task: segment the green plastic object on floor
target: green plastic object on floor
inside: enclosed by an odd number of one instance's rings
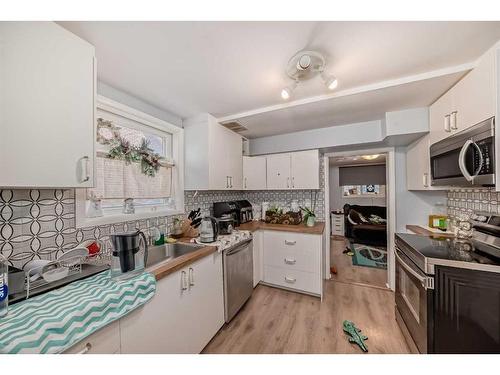
[[[361,330],[357,328],[353,322],[346,320],[344,320],[343,325],[343,330],[350,336],[348,340],[349,340],[350,343],[355,343],[360,347],[363,352],[368,352],[368,349],[364,341],[368,339],[368,337],[361,334]]]

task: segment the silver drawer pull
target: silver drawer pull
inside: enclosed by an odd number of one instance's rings
[[[287,283],[294,283],[297,281],[295,280],[297,279],[288,277],[284,276],[286,277],[284,278]]]
[[[193,286],[195,285],[194,282],[194,272],[193,268],[189,268],[189,286]]]
[[[186,277],[186,273],[185,271],[181,271],[181,290],[183,291],[188,289],[187,284]]]
[[[75,354],[84,354],[88,353],[91,350],[92,346],[90,343],[86,343],[86,344],[82,350]]]
[[[285,244],[288,245],[295,245],[296,243],[296,241],[291,241],[285,240]]]
[[[296,260],[294,259],[289,259],[285,258],[284,260],[285,264],[289,264],[292,265],[296,263]]]

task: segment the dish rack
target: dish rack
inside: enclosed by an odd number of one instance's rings
[[[111,261],[111,256],[105,252],[100,251],[99,253],[81,257],[82,256],[69,257],[64,259],[51,261],[42,268],[47,268],[51,267],[56,268],[67,268],[68,270],[67,274],[63,277],[57,280],[50,282],[46,281],[40,274],[40,270],[33,269],[26,272],[25,283],[25,299],[29,299],[32,294],[41,294],[36,292],[43,290],[43,292],[62,286],[70,282],[75,281],[87,275],[98,273],[108,268]],[[34,276],[38,274],[39,277],[33,280]],[[93,270],[90,272],[83,272],[89,269]]]

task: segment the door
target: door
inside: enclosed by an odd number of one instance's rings
[[[227,147],[226,145],[227,154],[226,156],[228,164],[229,185],[230,189],[235,190],[243,190],[243,172],[242,137],[236,133],[233,132],[228,129],[224,129],[226,130]]]
[[[408,190],[433,190],[437,188],[431,186],[430,164],[429,143],[430,135],[428,134],[408,146],[406,157],[406,172],[407,186]]]
[[[93,187],[95,87],[94,47],[53,22],[2,22],[0,26],[0,53],[1,57],[0,72],[0,127],[2,131],[0,139],[0,160],[6,161],[0,164],[0,187],[36,187],[40,188],[59,187]]]
[[[158,280],[155,295],[149,302],[124,317],[120,320],[121,352],[125,354],[134,354],[138,353],[149,354],[189,353],[191,339],[186,335],[187,331],[191,335],[193,322],[189,302],[190,292],[188,286],[188,269],[183,269]]]
[[[428,312],[432,310],[432,279],[427,277],[403,252],[396,248],[396,281],[395,300],[397,309],[420,353],[425,353],[432,352],[428,344],[429,328],[431,328],[432,316],[428,317]]]
[[[224,275],[225,301],[225,319],[227,323],[233,318],[251,295],[253,291],[253,257],[252,240],[242,243],[231,249],[224,251]]]
[[[290,189],[291,187],[290,175],[291,161],[290,154],[278,154],[274,155],[270,155],[266,157],[267,169],[267,188],[276,190],[283,189]]]
[[[259,282],[263,280],[263,231],[257,231],[253,233],[253,283],[254,289],[259,283]]]
[[[450,90],[447,92],[434,103],[430,107],[429,111],[430,121],[430,144],[433,144],[451,135],[451,130],[449,126],[445,126],[445,121],[450,121],[450,118],[445,116],[450,115],[453,110],[453,100],[452,96],[453,94]]]
[[[435,353],[500,353],[500,274],[489,272],[471,270],[448,267],[436,267],[436,280],[434,324],[434,345]]]
[[[496,111],[496,100],[495,59],[495,54],[496,50],[492,50],[485,55],[477,66],[453,87],[455,101],[454,106],[456,113],[457,131],[461,131],[494,116]]]
[[[297,152],[291,153],[291,188],[296,189],[319,189],[319,154],[317,150]]]
[[[228,190],[230,185],[229,182],[229,170],[230,166],[228,158],[229,153],[228,148],[228,138],[227,129],[214,122],[209,122],[209,150],[208,154],[209,162],[209,190]]]
[[[253,157],[243,156],[243,190],[263,190],[267,188],[266,177],[266,157],[261,156],[257,156]]]
[[[185,353],[200,353],[212,338],[224,324],[224,300],[223,281],[222,254],[216,252],[201,259],[187,267],[187,271],[189,283],[189,294],[186,303],[186,315],[182,318],[189,323],[181,339],[185,341]]]

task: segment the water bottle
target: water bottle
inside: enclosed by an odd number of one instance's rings
[[[0,254],[0,318],[6,316],[8,312],[8,263],[6,259]]]

